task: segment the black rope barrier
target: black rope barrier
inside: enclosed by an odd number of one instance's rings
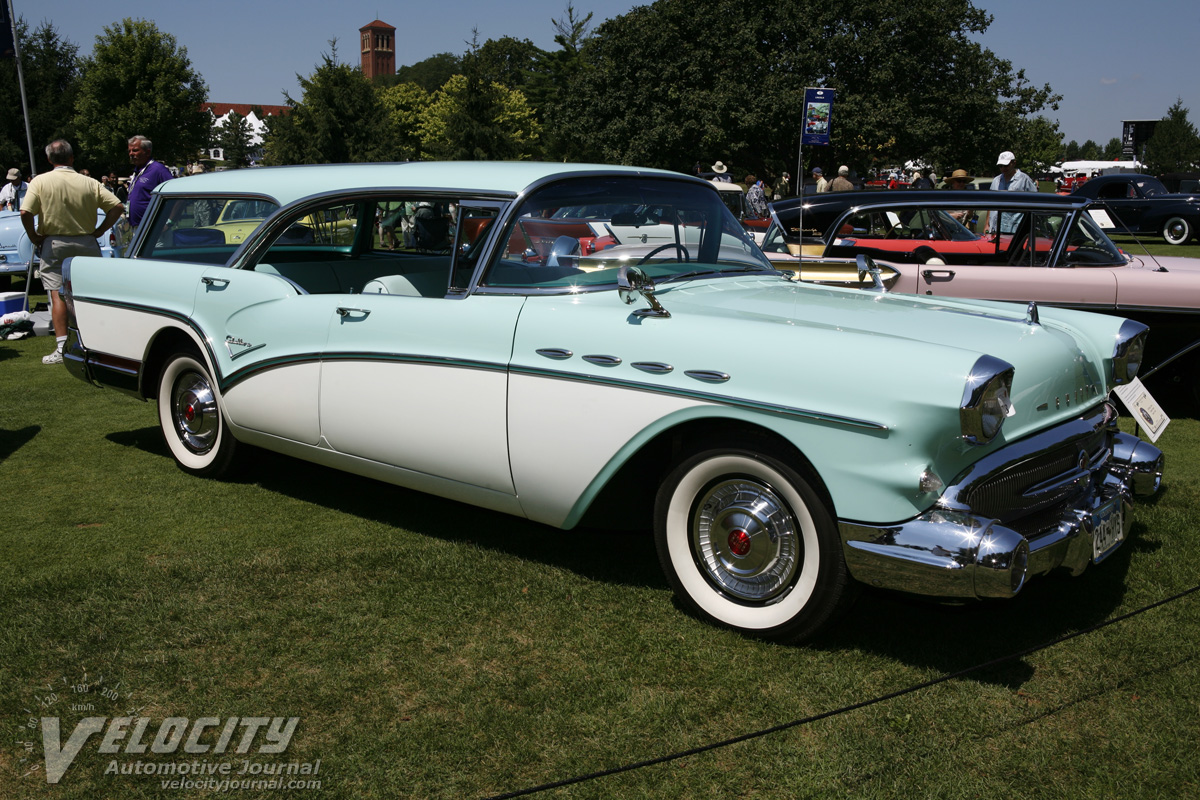
[[[763,737],[895,699],[983,670],[1016,660],[1137,616],[1200,591],[1200,584],[1132,611],[1038,645],[949,674],[860,702],[693,748],[654,758],[623,765],[485,798],[485,800],[506,800],[530,795],[674,761]]]

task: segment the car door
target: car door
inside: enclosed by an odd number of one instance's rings
[[[1120,268],[1118,254],[1093,265],[1069,265],[1065,253],[1095,239],[1099,232],[1088,227],[1088,222],[1072,213],[1056,212],[1031,212],[1009,230],[1003,213],[999,225],[999,235],[1008,248],[1003,262],[965,263],[921,266],[917,273],[917,291],[921,294],[1022,302],[1034,301],[1067,307],[1110,311],[1115,308],[1117,299],[1117,282],[1115,271]],[[1032,254],[1028,246],[1032,229],[1034,248]]]
[[[325,343],[330,302],[325,296],[302,294],[284,278],[247,269],[211,267],[197,281],[193,320],[208,339],[228,416],[233,425],[312,445],[320,441],[317,409],[321,353]]]
[[[328,332],[320,380],[320,424],[322,437],[333,450],[365,459],[511,495],[514,491],[508,462],[507,413],[508,369],[514,332],[524,298],[517,296],[475,296],[457,299],[367,293],[323,296],[328,302],[325,322]]]
[[[449,225],[456,237],[445,250],[380,253],[332,266],[343,292],[321,294],[326,335],[320,380],[320,425],[323,444],[340,453],[508,496],[515,494],[508,462],[507,412],[508,368],[514,332],[524,300],[520,295],[481,296],[468,294],[476,257],[485,251],[489,230],[500,205],[481,201],[459,202]],[[403,197],[404,202],[422,203],[423,197]],[[353,278],[354,270],[369,270]]]
[[[1099,195],[1106,207],[1118,217],[1115,221],[1119,229],[1130,232],[1136,232],[1141,230],[1151,202],[1141,195],[1133,181],[1127,180],[1110,182],[1101,188]]]

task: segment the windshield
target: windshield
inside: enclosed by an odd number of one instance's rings
[[[776,272],[712,188],[690,182],[639,177],[577,178],[555,183],[533,193],[520,205],[504,234],[505,247],[483,278],[482,285],[488,287],[578,290],[582,288],[615,286],[620,266],[639,264],[655,282],[715,273]]]

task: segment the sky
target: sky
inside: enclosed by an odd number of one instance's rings
[[[553,19],[564,19],[568,0],[524,0],[520,3],[491,0],[459,0],[453,3],[388,3],[353,0],[116,0],[110,3],[75,0],[12,0],[14,12],[34,27],[47,20],[86,55],[103,29],[126,17],[150,20],[162,31],[174,35],[208,85],[210,102],[283,105],[285,93],[301,98],[297,77],[311,74],[336,36],[340,61],[358,64],[358,29],[378,18],[396,27],[397,66],[412,64],[442,52],[462,54],[476,29],[480,42],[505,36],[528,39],[543,49],[555,49]],[[977,40],[1001,58],[1011,61],[1036,87],[1048,83],[1063,99],[1058,110],[1045,113],[1058,122],[1065,141],[1092,139],[1102,146],[1121,133],[1122,119],[1161,119],[1176,100],[1181,98],[1192,122],[1200,125],[1200,1],[1184,0],[975,0],[975,5],[995,16],[991,27]],[[593,25],[642,4],[623,0],[571,0],[578,14],[593,12]]]

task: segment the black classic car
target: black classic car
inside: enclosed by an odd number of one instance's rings
[[[1120,233],[1161,235],[1167,243],[1177,245],[1186,243],[1200,232],[1200,194],[1172,194],[1158,178],[1142,174],[1111,174],[1089,179],[1071,194],[1101,201],[1109,211],[1116,231]]]

